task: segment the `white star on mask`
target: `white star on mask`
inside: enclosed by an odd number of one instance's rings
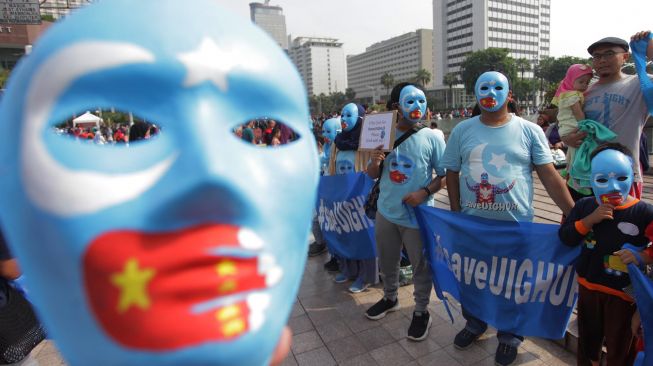
[[[497,169],[497,170],[501,170],[506,164],[507,166],[507,162],[505,159],[506,154],[496,154],[492,153],[492,158],[490,162],[489,163],[490,165],[494,165]]]
[[[608,174],[609,178],[614,178],[616,177],[616,173],[612,172],[611,172]]]
[[[184,84],[185,87],[192,87],[207,81],[211,82],[222,91],[226,92],[228,89],[227,75],[235,69],[244,69],[252,71],[261,70],[264,65],[261,59],[255,56],[256,54],[234,47],[227,51],[216,44],[211,38],[205,37],[197,49],[191,52],[179,54],[178,59],[184,64],[188,71]]]

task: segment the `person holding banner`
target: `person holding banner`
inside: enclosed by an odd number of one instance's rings
[[[531,222],[533,218],[533,189],[532,170],[533,166],[550,196],[565,214],[570,212],[573,202],[565,187],[565,183],[555,170],[547,139],[539,126],[510,113],[508,107],[512,94],[508,80],[502,73],[491,71],[483,74],[476,80],[475,93],[481,114],[460,123],[452,131],[440,167],[447,170],[447,187],[452,211],[498,220]],[[465,328],[456,335],[454,345],[459,349],[467,349],[487,330],[487,322],[467,312],[463,303],[463,315],[467,321]],[[499,330],[497,336],[499,340],[495,360],[498,365],[511,365],[517,356],[517,349],[523,340],[522,336]]]
[[[343,107],[340,120],[342,132],[334,138],[335,147],[331,148],[329,167],[328,171],[329,175],[357,173],[365,170],[365,163],[369,158],[369,153],[358,151],[362,122],[365,116],[365,109],[360,104],[350,103]],[[344,283],[350,280],[354,281],[347,290],[353,293],[359,293],[366,290],[369,286],[378,283],[378,266],[376,258],[364,259],[356,259],[339,257],[338,261],[340,273],[336,275],[334,281],[338,283]]]
[[[395,148],[388,156],[380,147],[372,152],[372,157],[367,169],[368,174],[372,179],[380,178],[380,192],[377,205],[375,233],[380,265],[384,280],[384,297],[366,311],[365,315],[372,320],[382,319],[388,312],[400,309],[397,294],[399,283],[399,269],[402,246],[406,248],[414,270],[413,274],[415,307],[407,338],[414,341],[420,341],[426,338],[432,320],[427,308],[432,287],[431,276],[428,265],[423,254],[423,244],[412,208],[425,203],[433,206],[433,194],[441,188],[444,172],[438,165],[445,148],[444,138],[429,128],[416,129],[416,124],[425,116],[426,106],[426,98],[423,92],[414,85],[406,83],[400,83],[393,88],[386,109],[400,111],[396,128],[396,137]],[[402,139],[403,134],[411,135]],[[379,168],[384,161],[384,168]],[[433,171],[438,175],[433,178]]]
[[[591,152],[591,173],[590,180],[595,197],[585,197],[578,201],[559,231],[561,240],[568,246],[583,246],[576,264],[579,285],[578,314],[578,365],[599,365],[603,343],[607,346],[607,366],[632,365],[637,354],[636,339],[631,330],[631,323],[636,309],[633,298],[623,290],[631,284],[627,263],[649,264],[651,258],[642,252],[653,238],[653,206],[640,200],[629,194],[634,178],[632,154],[625,146],[615,143],[605,143]]]

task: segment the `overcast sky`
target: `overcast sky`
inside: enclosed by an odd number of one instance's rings
[[[432,10],[432,0],[341,0],[320,1],[312,0],[272,0],[270,4],[282,6],[286,18],[287,30],[293,37],[302,36],[314,36],[336,38],[344,42],[345,54],[358,54],[374,43],[421,28],[433,29]],[[653,0],[551,0],[551,56],[569,55],[586,57],[586,46],[599,39],[608,36],[617,36],[626,39],[639,30],[653,29]],[[216,0],[221,4],[244,17],[249,18],[249,0]]]

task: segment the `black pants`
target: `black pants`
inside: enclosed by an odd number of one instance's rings
[[[590,366],[592,361],[597,362],[600,358],[604,341],[607,347],[607,366],[632,366],[636,355],[636,339],[631,332],[631,321],[636,308],[633,303],[624,300],[617,296],[597,291],[590,290],[579,284],[579,298],[577,304],[579,337],[578,342],[577,365],[582,366]]]

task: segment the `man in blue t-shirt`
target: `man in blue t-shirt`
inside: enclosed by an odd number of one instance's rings
[[[407,338],[414,341],[420,341],[426,338],[432,320],[427,309],[432,286],[430,270],[423,255],[423,245],[412,208],[421,204],[433,204],[433,194],[440,189],[445,171],[437,167],[446,146],[443,137],[430,128],[423,128],[415,132],[415,125],[426,115],[426,98],[421,90],[408,83],[401,83],[393,88],[387,106],[388,110],[400,110],[395,136],[399,139],[405,134],[411,134],[388,155],[379,149],[373,152],[367,170],[368,175],[373,179],[380,178],[380,193],[377,204],[378,209],[375,220],[375,233],[380,269],[383,274],[384,296],[381,300],[367,310],[365,315],[374,321],[383,318],[388,312],[398,310],[399,306],[397,295],[399,284],[399,268],[402,246],[406,248],[413,270],[415,308],[407,334]],[[382,160],[384,165],[380,168]],[[434,179],[434,171],[437,175]]]
[[[486,72],[480,76],[476,83],[475,92],[481,114],[458,124],[451,133],[440,167],[447,170],[447,187],[452,211],[493,219],[512,221],[533,221],[533,192],[532,169],[534,168],[550,196],[566,215],[573,207],[573,201],[562,179],[553,166],[553,161],[546,137],[540,127],[508,112],[508,102],[511,98],[509,83],[503,74],[496,72]],[[460,349],[466,349],[487,330],[487,323],[462,309],[467,322],[466,327],[456,335],[454,345]],[[497,335],[499,342],[495,358],[497,365],[508,365],[515,361],[518,347],[524,337],[499,330]]]

